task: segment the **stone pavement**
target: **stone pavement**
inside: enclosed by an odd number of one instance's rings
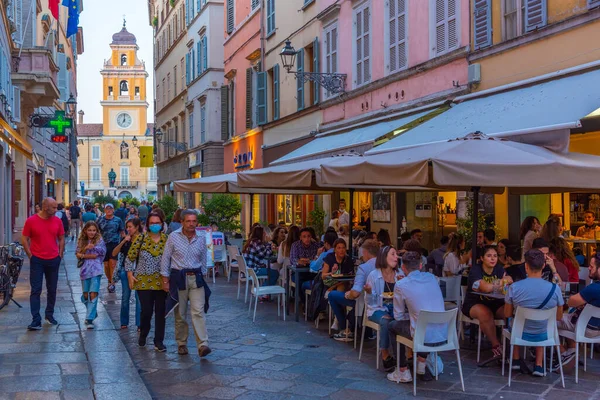
[[[137,336],[132,313],[130,329],[118,332],[154,399],[182,399],[194,397],[224,399],[306,399],[325,398],[350,400],[355,399],[393,399],[412,398],[412,385],[400,385],[387,381],[384,372],[375,370],[375,341],[365,343],[362,362],[358,362],[358,351],[349,343],[341,343],[327,337],[327,323],[323,320],[318,331],[313,323],[293,322],[293,315],[285,322],[277,318],[276,303],[259,304],[255,324],[248,314],[248,305],[241,300],[236,300],[237,282],[234,278],[229,284],[224,277],[217,277],[217,284],[212,284],[211,306],[207,319],[212,353],[202,361],[194,351],[195,345],[193,332],[189,341],[190,355],[179,357],[174,336],[174,325],[172,316],[167,320],[166,353],[156,353],[151,345],[141,349],[137,346]],[[461,392],[457,366],[452,354],[442,354],[445,365],[444,372],[437,381],[417,384],[418,398],[455,399],[600,399],[600,356],[588,361],[588,370],[585,374],[581,369],[579,383],[575,385],[572,367],[568,368],[565,376],[566,390],[561,387],[559,374],[550,374],[542,379],[515,373],[510,389],[507,384],[507,377],[502,377],[500,367],[476,368],[474,350],[461,350],[466,393]],[[119,325],[120,295],[103,293],[101,298],[115,325]],[[487,357],[490,351],[484,351],[482,356]]]
[[[86,331],[83,321],[85,317],[85,308],[80,300],[82,290],[74,254],[75,245],[69,241],[65,254],[65,261],[61,264],[55,312],[55,318],[60,324],[56,327],[44,323],[42,331],[29,332],[25,329],[31,321],[29,302],[29,266],[26,262],[16,288],[15,299],[24,307],[20,310],[13,302],[0,311],[0,399],[105,399],[122,398],[151,399],[150,395],[103,306],[99,304],[95,330]],[[42,317],[46,299],[45,288],[42,297]]]

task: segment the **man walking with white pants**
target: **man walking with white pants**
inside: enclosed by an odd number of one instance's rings
[[[212,351],[208,346],[208,335],[206,327],[205,313],[208,309],[208,299],[210,295],[210,290],[204,280],[204,276],[207,270],[207,253],[206,234],[202,231],[196,232],[197,216],[194,210],[185,210],[181,213],[182,227],[169,235],[161,261],[161,273],[163,281],[162,289],[178,296],[179,303],[175,308],[175,333],[178,346],[178,354],[183,355],[188,354],[187,342],[189,329],[186,319],[188,300],[190,304],[192,322],[200,358],[207,355]]]

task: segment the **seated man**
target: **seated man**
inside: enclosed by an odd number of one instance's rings
[[[561,320],[563,313],[562,307],[564,303],[560,287],[543,279],[542,272],[546,261],[545,256],[539,249],[531,249],[525,253],[525,267],[527,278],[514,283],[509,286],[505,299],[504,314],[508,317],[513,315],[516,307],[521,307],[533,309],[546,309],[557,308],[556,315],[557,320]],[[548,336],[546,329],[547,321],[532,321],[526,320],[523,331],[523,339],[535,342],[544,341]],[[536,347],[536,357],[533,375],[539,377],[544,377],[543,360],[544,347]],[[514,346],[512,369],[517,370],[528,371],[524,361],[520,359],[519,348]]]
[[[444,256],[447,251],[447,247],[450,240],[449,236],[442,236],[440,240],[440,247],[433,250],[431,252],[427,257],[427,263],[432,264],[443,267],[444,263]]]
[[[328,296],[328,300],[332,310],[338,322],[338,326],[339,332],[332,337],[339,341],[348,342],[353,340],[353,334],[350,327],[347,328],[347,320],[353,320],[355,309],[346,316],[345,308],[348,306],[353,308],[356,304],[356,299],[361,295],[368,276],[375,268],[376,259],[379,249],[378,241],[373,239],[368,239],[361,245],[364,263],[359,266],[356,275],[353,286],[350,290],[345,292],[339,291],[331,291]]]
[[[569,307],[575,307],[574,311],[567,314],[558,322],[558,329],[566,330],[574,332],[578,318],[586,304],[590,304],[596,307],[600,307],[600,252],[596,252],[594,257],[590,259],[588,268],[589,272],[589,276],[594,282],[583,289],[577,294],[570,297],[567,303]],[[591,318],[586,328],[585,337],[596,337],[600,336],[600,319],[596,318]],[[561,346],[561,357],[563,365],[571,361],[575,354],[575,342],[567,339],[568,350]],[[558,364],[556,363],[552,366],[553,370],[558,368]]]
[[[550,282],[558,283],[562,281],[565,282],[569,282],[569,275],[567,267],[555,258],[554,254],[550,250],[549,244],[542,238],[536,238],[532,243],[532,249],[539,249],[545,256],[546,264],[542,271],[542,278]]]
[[[333,252],[333,245],[335,241],[338,237],[336,233],[328,231],[324,236],[324,246],[318,249],[317,253],[318,257],[317,259],[310,262],[310,266],[311,272],[319,272],[322,270],[325,257]],[[302,295],[301,297],[301,301],[304,301],[306,291],[312,287],[313,280],[307,280],[302,283],[301,290]]]
[[[419,313],[423,310],[427,311],[444,312],[445,308],[442,293],[436,278],[433,274],[421,271],[422,266],[420,253],[412,251],[406,251],[402,257],[402,267],[405,277],[395,284],[393,301],[394,305],[394,320],[388,324],[388,332],[395,337],[399,335],[408,338],[413,338]],[[399,357],[400,368],[387,375],[387,379],[399,383],[412,382],[412,376],[408,368],[404,346],[401,346]],[[432,344],[446,342],[447,325],[433,324],[427,328],[425,335],[425,343]],[[426,370],[426,353],[418,353],[416,374],[421,376],[426,380],[431,379],[431,373]]]

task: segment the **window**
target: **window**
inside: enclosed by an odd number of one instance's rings
[[[157,108],[160,108],[161,103],[160,102],[160,86],[158,83],[156,87],[156,92],[155,96],[156,100],[155,100],[157,104]]]
[[[259,72],[256,74],[257,86],[256,98],[257,104],[257,125],[263,125],[267,123],[267,72]]]
[[[194,123],[193,116],[194,118],[193,112],[190,112],[189,115],[189,147],[192,148],[194,147]]]
[[[332,24],[325,28],[323,49],[324,53],[324,61],[323,72],[328,73],[337,73],[338,69],[338,50],[337,52],[338,44],[338,29],[337,22]],[[328,98],[331,94],[327,91],[326,95]]]
[[[503,0],[504,11],[504,40],[509,40],[517,37],[523,34],[523,30],[525,25],[525,7],[524,0]]]
[[[355,10],[354,19],[355,43],[354,43],[355,67],[355,86],[360,86],[371,81],[370,56],[370,24],[371,20],[370,15],[370,3],[368,2]]]
[[[279,64],[275,64],[272,70],[272,95],[273,103],[272,107],[273,111],[273,121],[280,119],[280,77]]]
[[[167,101],[169,101],[172,99],[171,94],[171,75],[169,72],[167,75]]]
[[[435,57],[441,55],[458,48],[459,42],[458,6],[459,0],[430,0],[431,29],[430,36],[432,45],[431,57]]]
[[[174,68],[173,72],[174,82],[173,80],[174,84],[173,87],[174,95],[177,95],[177,79],[178,81],[177,72],[177,65],[175,65]]]
[[[101,168],[99,167],[93,167],[91,168],[92,176],[92,182],[94,182],[99,183],[101,180]]]
[[[93,145],[92,148],[92,160],[95,161],[99,161],[100,159],[100,146],[98,145]]]
[[[201,144],[207,143],[206,142],[206,104],[201,104],[200,109],[200,126],[201,140],[200,138]]]
[[[253,11],[258,8],[260,4],[260,0],[251,0],[251,10]]]
[[[127,56],[126,54],[122,54],[120,58],[121,62],[120,66],[126,66],[127,64]]]
[[[385,25],[385,39],[387,43],[386,64],[387,72],[390,73],[396,72],[407,67],[407,14],[407,0],[387,0],[387,22]]]
[[[120,96],[128,96],[129,94],[128,82],[126,80],[122,80],[120,83],[119,88],[120,86]]]
[[[137,86],[134,88],[134,92],[135,96],[139,96],[140,94],[140,88],[141,87]]]
[[[185,70],[185,58],[182,58],[181,61],[181,90],[183,91],[184,89],[186,84],[185,80],[187,75],[182,72]]]
[[[166,92],[167,94],[166,87],[166,78],[163,78],[162,83],[163,90],[162,91],[162,95],[163,107],[166,106],[166,105],[168,101],[166,97]]]
[[[157,179],[157,171],[156,167],[151,167],[150,169],[149,167],[148,176],[149,176],[148,180],[151,181],[156,181]]]
[[[108,96],[113,96],[113,88],[112,86],[108,86]]]
[[[121,177],[120,182],[121,186],[124,186],[129,185],[129,167],[120,166],[120,175]]]
[[[267,34],[269,35],[275,32],[276,27],[275,24],[275,0],[266,0],[267,2]]]
[[[227,22],[226,26],[228,35],[232,33],[235,27],[234,4],[234,0],[226,0],[227,4],[226,3]]]

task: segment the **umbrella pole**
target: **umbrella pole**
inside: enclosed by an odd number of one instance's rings
[[[252,192],[250,195],[250,210],[249,215],[250,219],[249,223],[251,227],[253,224],[253,205],[254,195]]]
[[[476,263],[477,251],[477,243],[478,221],[478,213],[479,193],[480,187],[473,187],[472,190],[473,194],[472,221],[472,265],[473,267]]]
[[[353,230],[353,221],[352,214],[354,199],[354,194],[355,190],[354,189],[350,189],[349,191],[350,195],[349,204],[350,212],[349,217],[350,215],[349,221],[350,219],[349,228],[349,240],[348,247],[350,256],[353,257],[352,245],[353,239],[352,241],[353,235],[352,236]]]

